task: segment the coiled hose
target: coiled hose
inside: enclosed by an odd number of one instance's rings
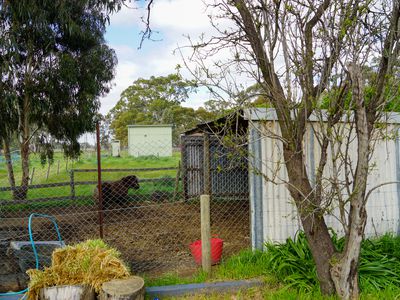
[[[53,224],[61,246],[63,243],[56,220],[54,217],[49,215],[36,213],[32,213],[29,217],[28,228],[30,242],[31,244],[35,259],[35,268],[39,270],[39,258],[36,247],[35,242],[33,238],[32,227],[32,219],[35,218],[44,218],[49,219]],[[25,294],[28,290],[28,288],[25,289],[17,292],[14,292],[0,293],[0,297],[5,296],[20,295]]]

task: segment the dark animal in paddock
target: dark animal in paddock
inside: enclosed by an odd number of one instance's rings
[[[131,188],[135,189],[139,189],[140,185],[139,184],[139,179],[134,175],[131,175],[124,177],[119,180],[112,182],[102,182],[102,191],[103,207],[106,209],[116,204],[122,204],[126,202],[128,198],[128,192]],[[94,197],[97,203],[98,201],[98,186],[96,186],[94,193]]]

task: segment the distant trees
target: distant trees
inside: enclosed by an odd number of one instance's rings
[[[29,156],[31,140],[35,133],[43,132],[42,147],[45,156],[51,156],[52,151],[51,144],[46,142],[48,135],[62,143],[66,155],[75,156],[81,152],[77,140],[82,133],[93,130],[99,105],[98,97],[107,93],[110,88],[110,82],[113,78],[116,59],[114,51],[107,46],[104,40],[105,26],[110,13],[121,7],[121,1],[111,1],[99,0],[95,1],[83,0],[74,1],[73,5],[65,1],[58,0],[46,1],[27,0],[15,1],[0,1],[0,70],[1,74],[0,93],[1,98],[0,107],[0,134],[6,159],[9,163],[8,170],[10,185],[15,187],[15,180],[12,170],[11,160],[7,159],[11,137],[17,136],[21,152],[22,172],[21,184],[14,196],[21,199],[26,198],[29,176]]]
[[[181,106],[188,98],[190,93],[195,92],[196,88],[196,83],[182,78],[180,74],[169,74],[171,75],[156,77],[153,76],[148,79],[138,79],[132,85],[122,92],[120,99],[107,115],[107,119],[110,120],[110,127],[113,131],[116,138],[120,140],[123,145],[127,145],[127,126],[135,124],[174,124],[173,134],[175,142],[178,138],[179,134],[185,130],[194,127],[198,122],[210,120],[216,117],[217,113],[202,107],[196,110],[192,108]]]

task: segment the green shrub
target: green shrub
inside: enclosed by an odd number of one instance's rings
[[[279,281],[285,284],[288,288],[293,287],[302,291],[310,291],[315,289],[318,284],[315,265],[306,239],[303,232],[299,232],[293,241],[290,237],[285,243],[278,244],[274,243],[266,243],[267,268],[272,274],[276,276]]]
[[[289,239],[284,243],[280,244],[272,243],[266,243],[267,269],[280,281],[288,287],[292,287],[304,292],[314,291],[319,288],[315,265],[307,241],[303,232],[299,232],[293,240]],[[391,286],[395,287],[400,285],[400,238],[388,234],[376,239],[368,239],[362,242],[362,246],[359,269],[360,289],[366,292],[374,292]],[[343,249],[344,243],[344,238],[337,238],[336,234],[333,234],[333,240],[336,248],[339,250]]]

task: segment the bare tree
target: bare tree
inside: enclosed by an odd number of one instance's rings
[[[394,67],[399,55],[399,24],[400,2],[396,0],[391,1],[321,0],[274,0],[225,0],[209,5],[214,14],[211,21],[218,33],[211,39],[191,44],[194,51],[190,59],[197,63],[197,70],[192,70],[194,75],[214,92],[218,91],[221,98],[241,95],[238,91],[241,87],[236,78],[250,78],[257,83],[258,93],[267,100],[277,112],[280,133],[276,138],[282,142],[283,161],[287,171],[286,185],[294,202],[316,264],[316,268],[322,292],[326,294],[337,294],[344,299],[357,298],[359,293],[357,270],[361,243],[366,223],[367,180],[370,167],[370,159],[374,146],[376,128],[390,95],[390,87],[396,84]],[[306,164],[304,138],[311,116],[319,118],[319,129],[316,134],[320,156],[316,166],[315,178],[311,181]],[[339,220],[343,225],[346,238],[344,250],[338,253],[333,244],[325,219],[333,200],[338,202]],[[351,145],[356,144],[356,156],[352,161]],[[205,60],[216,57],[211,69]],[[367,85],[370,92],[367,98],[365,91]],[[248,99],[242,95],[241,105]],[[221,28],[222,19],[227,20]],[[326,175],[329,164],[330,174]]]

